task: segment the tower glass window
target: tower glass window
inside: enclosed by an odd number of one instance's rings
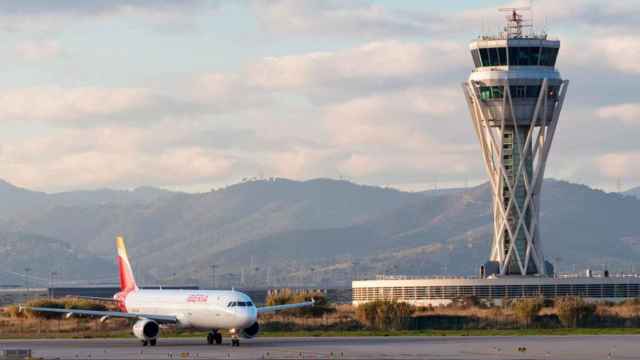
[[[514,66],[535,66],[539,64],[540,56],[540,47],[509,47],[509,65]]]
[[[488,86],[486,87],[480,87],[480,99],[485,100],[502,99],[504,95],[504,87],[500,86]]]
[[[507,57],[507,49],[503,47],[497,48],[485,48],[475,49],[471,51],[473,60],[476,67],[500,66],[504,66],[508,64]]]
[[[555,65],[557,58],[559,49],[557,48],[552,48],[546,47],[542,49],[540,63],[540,65],[545,66],[555,66]]]
[[[507,52],[506,48],[502,47],[498,48],[497,47],[499,57],[500,59],[500,65],[506,65],[508,64],[507,59]]]
[[[499,65],[499,61],[498,52],[496,48],[490,48],[488,49],[489,53],[489,66],[497,66]]]
[[[489,66],[490,61],[489,58],[489,53],[488,49],[484,48],[481,48],[480,50],[479,48],[481,60],[482,62],[482,66]]]
[[[482,65],[481,61],[480,60],[479,50],[478,49],[474,49],[473,51],[472,49],[472,56],[474,63],[475,66],[477,67],[481,67]]]

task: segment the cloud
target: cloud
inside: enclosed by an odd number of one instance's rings
[[[640,104],[634,103],[630,103],[626,104],[622,104],[608,106],[598,109],[597,113],[600,118],[607,119],[612,119],[621,121],[626,124],[631,125],[636,125],[640,124]]]
[[[593,41],[594,60],[601,60],[603,55],[611,67],[623,72],[640,74],[640,37],[636,36],[627,35],[625,36],[619,36],[599,38]]]
[[[333,101],[337,99],[405,87],[435,80],[462,66],[462,54],[466,55],[463,45],[446,42],[437,42],[419,43],[396,41],[378,41],[368,43],[349,49],[339,51],[266,58],[249,66],[246,73],[248,83],[255,87],[273,91],[301,91],[313,99],[321,101]]]
[[[125,87],[119,88],[97,87],[75,87],[45,86],[0,90],[0,121],[5,122],[38,121],[57,126],[75,127],[80,126],[93,126],[109,123],[125,123],[140,126],[144,126],[161,121],[167,116],[209,114],[217,114],[242,111],[264,106],[271,101],[271,96],[265,92],[254,91],[235,75],[208,73],[187,79],[174,89],[160,90],[144,87]],[[170,89],[172,84],[165,84]]]
[[[305,1],[291,0],[255,0],[250,2],[254,8],[254,12],[263,28],[273,32],[284,33],[290,35],[304,33],[316,36],[331,35],[351,35],[355,34],[363,37],[401,35],[425,35],[438,30],[442,21],[440,17],[431,14],[392,10],[379,5],[362,2],[344,2],[328,0],[309,0]]]
[[[640,151],[630,151],[632,152],[609,153],[596,157],[595,162],[596,166],[600,173],[606,177],[611,178],[640,179],[640,168],[634,165],[640,163]]]
[[[0,91],[0,121],[16,121],[35,120],[56,122],[73,121],[89,121],[94,117],[101,117],[115,115],[129,111],[141,109],[158,102],[149,90],[140,88],[122,88],[114,89],[89,87],[79,88],[65,88],[54,86]]]
[[[168,25],[170,26],[179,25],[184,22],[184,17],[189,17],[197,14],[205,9],[214,9],[218,7],[219,0],[93,0],[89,1],[67,0],[59,0],[54,2],[45,0],[23,0],[19,1],[0,1],[0,17],[1,23],[0,28],[9,31],[49,31],[53,29],[58,29],[68,26],[78,20],[98,20],[118,16],[135,16],[144,19],[151,25],[162,26]]]
[[[62,50],[59,44],[55,41],[49,40],[50,41],[30,42],[22,43],[16,46],[16,52],[21,59],[28,61],[37,61],[50,60],[59,56],[62,54]]]
[[[459,94],[449,89],[433,89],[421,87],[416,87],[377,95],[357,98],[346,102],[328,106],[325,112],[325,119],[329,132],[336,144],[367,145],[378,146],[382,145],[403,148],[423,149],[430,144],[427,132],[420,122],[432,122],[445,117],[457,108],[451,100],[459,98]]]
[[[91,188],[108,186],[131,187],[142,185],[183,186],[212,183],[231,176],[236,159],[222,150],[190,143],[184,137],[186,133],[176,131],[179,135],[172,136],[171,130],[167,125],[156,128],[144,129],[123,127],[76,129],[61,129],[45,135],[30,138],[29,141],[16,141],[3,144],[0,153],[0,157],[5,165],[0,173],[1,177],[21,185],[33,188],[62,190],[77,188]]]

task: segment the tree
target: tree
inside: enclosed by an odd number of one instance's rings
[[[528,326],[535,318],[543,307],[544,306],[544,302],[542,298],[524,298],[513,301],[511,305],[515,315],[519,322],[523,323]]]
[[[558,317],[564,326],[569,327],[575,327],[586,324],[592,319],[596,309],[596,305],[585,302],[581,297],[563,297],[555,300],[555,307]]]
[[[359,305],[356,310],[356,315],[357,319],[372,329],[385,330],[401,330],[409,328],[411,317],[415,311],[415,307],[409,304],[402,302],[380,300]]]

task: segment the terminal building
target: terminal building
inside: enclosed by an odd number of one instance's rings
[[[498,304],[507,299],[527,297],[541,297],[548,299],[565,296],[578,296],[590,301],[608,301],[617,302],[632,298],[640,297],[640,277],[633,275],[620,275],[604,277],[603,275],[590,277],[561,277],[511,276],[479,278],[453,278],[449,277],[415,278],[390,277],[376,280],[353,281],[352,303],[356,305],[377,300],[391,300],[407,302],[417,306],[435,306],[446,305],[458,300],[470,297],[474,297]]]
[[[488,261],[479,266],[479,276],[474,278],[390,278],[352,282],[354,305],[377,300],[406,301],[420,306],[448,304],[456,299],[470,296],[499,302],[505,298],[577,296],[593,299],[620,300],[639,297],[640,276],[609,276],[607,270],[595,277],[590,271],[583,276],[558,277],[551,263],[545,260],[540,233],[540,195],[547,161],[570,81],[562,78],[556,66],[561,42],[543,33],[535,33],[517,9],[506,9],[508,13],[506,25],[503,32],[494,36],[482,36],[471,42],[469,48],[475,68],[462,87],[472,120],[472,125],[480,143],[480,150],[492,193],[493,232]]]

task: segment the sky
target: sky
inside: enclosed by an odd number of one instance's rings
[[[467,44],[482,33],[497,33],[503,24],[500,6],[528,5],[529,1],[323,0],[0,0],[0,55],[3,60],[0,85],[0,178],[19,186],[52,192],[82,189],[153,186],[186,191],[205,191],[250,178],[282,177],[301,180],[322,177],[347,179],[359,183],[394,187],[411,191],[479,184],[487,179],[460,84],[467,78],[473,67]],[[534,0],[532,15],[536,28],[562,40],[558,69],[571,82],[545,175],[612,191],[640,185],[640,5],[636,0],[608,2],[589,0]]]

